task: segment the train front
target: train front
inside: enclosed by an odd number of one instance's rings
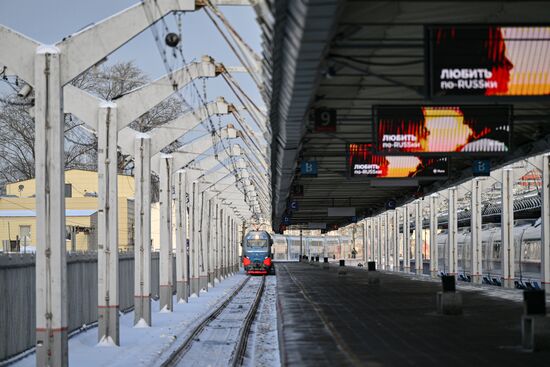
[[[264,231],[254,231],[248,233],[244,239],[243,250],[243,267],[248,274],[269,274],[272,268],[271,249],[272,240],[270,234]]]

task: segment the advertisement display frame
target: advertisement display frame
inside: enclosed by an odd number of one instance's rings
[[[511,104],[455,104],[448,103],[444,104],[434,104],[429,103],[425,104],[404,104],[398,105],[396,104],[372,105],[372,123],[373,139],[372,147],[374,155],[395,156],[407,156],[432,157],[439,157],[443,156],[459,158],[467,158],[472,159],[477,157],[481,158],[492,157],[505,156],[512,153],[514,149],[513,141],[514,119],[514,106]],[[379,126],[378,111],[380,107],[385,108],[392,108],[401,109],[405,108],[440,107],[461,107],[472,108],[474,107],[507,108],[509,125],[508,138],[508,150],[504,152],[428,152],[389,152],[377,149],[379,145]]]
[[[425,92],[424,94],[426,98],[439,103],[447,103],[462,104],[466,102],[481,103],[488,103],[499,102],[503,103],[526,102],[538,102],[547,101],[550,95],[492,95],[488,96],[484,95],[443,95],[435,94],[434,87],[435,80],[434,73],[434,55],[431,34],[434,29],[440,27],[451,27],[468,28],[491,27],[550,27],[550,23],[531,23],[527,24],[523,23],[506,22],[502,23],[490,23],[486,24],[482,23],[437,23],[425,24],[423,32],[424,42],[424,76]]]
[[[406,157],[417,156],[418,158],[433,159],[445,158],[447,161],[446,174],[439,176],[424,176],[402,177],[371,177],[358,175],[356,176],[352,174],[353,167],[349,166],[350,156],[351,158],[350,146],[351,144],[362,145],[371,145],[371,150],[372,148],[372,144],[363,142],[352,142],[350,143],[346,143],[346,152],[345,156],[346,168],[346,177],[350,180],[369,181],[371,180],[378,181],[392,180],[390,181],[409,180],[413,179],[420,181],[440,181],[450,179],[450,164],[451,158],[447,155],[431,156],[431,157],[423,155],[422,156],[415,154],[403,154],[395,155],[397,154],[386,155],[376,154],[374,150],[372,150],[372,156],[379,156],[384,157],[388,156],[397,157]]]

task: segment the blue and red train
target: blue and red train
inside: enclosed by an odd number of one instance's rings
[[[242,246],[242,260],[245,271],[249,274],[258,274],[265,275],[272,272],[273,268],[271,247],[273,243],[273,239],[269,233],[265,231],[249,231],[244,238]]]

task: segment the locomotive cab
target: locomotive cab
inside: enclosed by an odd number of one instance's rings
[[[271,271],[273,266],[272,261],[271,246],[274,242],[268,232],[264,231],[250,231],[245,237],[243,243],[243,257],[242,255],[243,267],[248,274],[269,274]]]

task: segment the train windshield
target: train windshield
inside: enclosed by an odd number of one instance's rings
[[[259,248],[265,248],[268,246],[268,242],[270,242],[266,239],[248,239],[247,241],[247,245],[248,247]]]

